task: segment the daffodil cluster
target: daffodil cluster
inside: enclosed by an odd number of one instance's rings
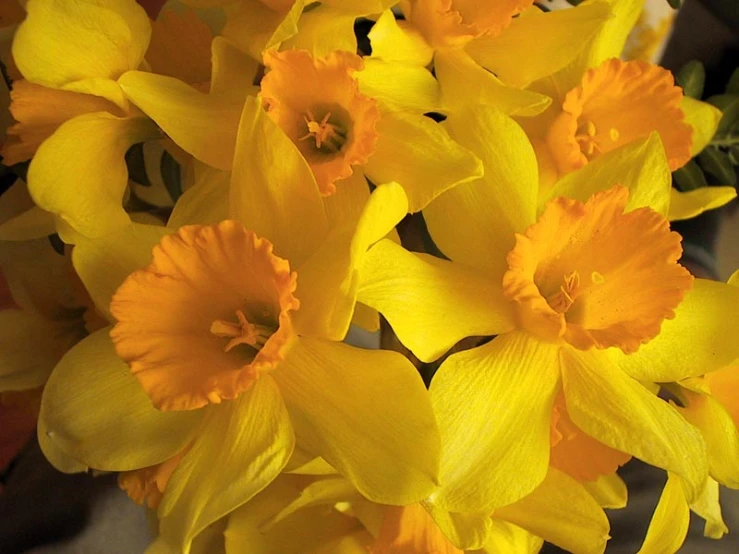
[[[705,535],[717,539],[727,532],[719,505],[719,485],[739,489],[739,342],[736,331],[739,285],[698,279],[681,265],[681,238],[669,224],[725,204],[737,195],[728,185],[681,192],[671,188],[671,175],[709,144],[723,114],[713,106],[685,96],[670,72],[645,60],[620,57],[645,0],[587,0],[572,8],[550,11],[529,0],[186,0],[163,4],[130,0],[31,0],[4,2],[2,18],[13,44],[3,58],[10,105],[2,145],[3,164],[18,178],[0,198],[0,393],[36,408],[38,440],[48,460],[63,472],[118,472],[122,489],[156,513],[156,537],[146,553],[283,554],[433,554],[538,552],[545,540],[574,553],[603,553],[609,538],[608,511],[626,506],[628,490],[616,471],[634,457],[665,471],[666,483],[640,553],[675,553],[685,538],[691,510],[706,520]],[[350,328],[378,332],[381,316],[403,348],[361,348],[346,341]],[[436,372],[423,383],[420,364]]]

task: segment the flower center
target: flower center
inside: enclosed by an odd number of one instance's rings
[[[566,198],[558,198],[549,203],[538,221],[517,238],[516,245],[508,256],[509,269],[503,277],[504,293],[517,304],[520,327],[546,341],[563,340],[580,349],[618,347],[629,354],[658,334],[663,320],[674,316],[675,309],[692,283],[692,277],[677,261],[681,255],[680,236],[669,230],[669,223],[659,214],[647,208],[625,212],[629,191],[621,185],[595,195],[586,204]]]
[[[230,339],[224,348],[224,352],[228,352],[238,345],[245,344],[257,350],[261,350],[267,341],[277,329],[276,327],[250,323],[244,314],[241,310],[236,310],[237,323],[219,319],[214,321],[211,325],[210,332],[216,336]]]
[[[323,153],[331,154],[340,151],[347,139],[347,132],[338,124],[331,121],[331,113],[327,112],[319,122],[310,110],[307,110],[307,116],[303,116],[307,129],[307,133],[298,140],[305,140],[314,139],[316,148]]]
[[[590,120],[586,120],[579,124],[575,139],[579,145],[581,151],[589,159],[604,152],[612,149],[620,137],[620,133],[617,128],[611,127],[606,135],[599,135],[598,130],[594,122]]]

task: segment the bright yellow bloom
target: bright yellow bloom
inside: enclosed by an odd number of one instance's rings
[[[449,190],[424,211],[431,235],[445,254],[459,264],[410,253],[384,240],[374,246],[365,262],[358,299],[383,313],[402,342],[421,360],[434,360],[465,336],[498,336],[482,346],[450,356],[433,378],[430,390],[446,453],[441,463],[441,487],[430,499],[437,507],[454,512],[476,512],[515,502],[534,489],[548,471],[551,443],[551,420],[556,397],[563,393],[568,418],[583,432],[608,447],[680,475],[690,502],[697,498],[708,474],[703,437],[671,406],[651,393],[638,382],[671,382],[696,374],[697,368],[716,368],[736,358],[739,350],[728,329],[731,313],[739,307],[739,292],[729,286],[693,278],[675,262],[680,254],[679,237],[670,232],[665,216],[669,209],[669,183],[656,189],[647,175],[658,167],[641,168],[644,174],[627,174],[622,157],[608,157],[601,167],[600,180],[591,182],[586,168],[572,174],[571,189],[585,196],[581,201],[555,197],[537,216],[539,189],[534,152],[520,128],[504,115],[479,106],[447,119],[450,129],[467,131],[463,142],[484,161],[485,179]],[[613,188],[610,175],[624,175],[623,188]]]
[[[647,138],[651,132],[657,131],[662,139],[672,172],[682,166],[691,158],[692,128],[684,122],[685,116],[681,109],[682,91],[675,85],[672,73],[655,65],[639,61],[623,62],[614,58],[604,62],[599,66],[586,72],[579,86],[566,94],[561,111],[548,131],[547,141],[561,174],[577,169],[596,157],[639,138]]]
[[[165,228],[137,225],[94,241],[82,239],[75,248],[75,266],[96,303],[118,323],[83,340],[55,368],[43,399],[39,423],[47,456],[70,457],[91,467],[127,472],[121,483],[139,500],[157,504],[163,542],[186,551],[196,534],[267,486],[288,463],[296,443],[302,451],[320,454],[342,472],[363,494],[380,502],[404,504],[422,499],[434,488],[439,440],[425,388],[411,363],[397,353],[356,349],[341,343],[354,313],[358,267],[368,247],[386,234],[407,212],[407,199],[398,184],[380,185],[370,198],[364,212],[329,236],[323,201],[310,170],[298,150],[252,98],[244,112],[236,163],[230,185],[228,214],[234,221],[183,227],[175,234]],[[264,164],[260,151],[279,156],[280,164]],[[210,207],[192,211],[193,220]],[[99,391],[107,391],[106,402],[100,403]]]

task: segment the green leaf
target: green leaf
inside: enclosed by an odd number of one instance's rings
[[[695,160],[691,160],[684,166],[673,172],[673,178],[678,190],[685,192],[708,186],[705,176]]]
[[[736,173],[728,154],[716,148],[710,147],[703,150],[698,157],[698,162],[703,170],[716,178],[721,185],[736,185]]]
[[[684,95],[696,99],[700,99],[703,93],[706,75],[704,65],[697,60],[693,60],[682,66],[675,76],[676,81],[679,86],[683,88]]]
[[[161,175],[167,190],[174,202],[176,202],[183,193],[181,181],[181,169],[179,164],[170,153],[165,150],[162,155],[160,163],[160,169]]]
[[[706,101],[721,110],[723,114],[718,126],[716,133],[717,136],[726,134],[739,120],[739,94],[722,94],[709,97]]]
[[[682,0],[667,0],[669,5],[674,9],[677,9],[681,7]]]
[[[726,87],[725,92],[729,94],[739,94],[739,67],[733,71],[733,72],[728,82]]]
[[[731,161],[733,165],[738,166],[739,166],[739,145],[730,146],[728,154]]]

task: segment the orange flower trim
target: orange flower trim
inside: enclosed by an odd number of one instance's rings
[[[538,222],[530,226],[523,235],[517,233],[515,246],[507,257],[509,268],[503,279],[504,294],[517,304],[519,323],[524,329],[543,340],[552,341],[564,340],[579,349],[618,347],[629,354],[658,334],[663,320],[673,318],[675,309],[691,286],[693,278],[688,271],[677,263],[682,252],[680,235],[669,230],[669,221],[649,208],[640,208],[624,214],[629,189],[617,186],[593,196],[585,203],[561,197],[549,202]]]
[[[146,504],[151,509],[157,509],[160,504],[168,482],[180,462],[189,449],[187,448],[178,454],[160,464],[136,470],[121,472],[118,477],[119,487],[126,492],[133,501],[140,505]]]
[[[382,525],[374,546],[370,548],[370,554],[463,554],[443,534],[434,520],[421,504],[414,504],[407,506],[387,506]]]
[[[294,294],[297,284],[297,274],[290,272],[289,263],[273,254],[271,243],[246,230],[240,222],[225,221],[215,225],[182,227],[177,234],[167,236],[154,248],[152,262],[148,267],[131,274],[117,290],[111,302],[111,312],[117,321],[111,333],[117,354],[127,362],[156,407],[162,410],[188,410],[234,398],[251,387],[261,372],[276,368],[295,338],[289,313],[300,306]]]
[[[314,59],[307,51],[290,50],[285,52],[267,51],[264,55],[264,62],[269,71],[261,82],[261,93],[270,116],[297,146],[310,165],[322,194],[329,195],[336,191],[336,182],[353,174],[352,166],[365,164],[373,152],[378,137],[375,127],[381,116],[375,100],[359,93],[357,81],[352,75],[363,68],[361,57],[348,52],[336,51],[323,58]]]
[[[617,59],[610,59],[599,66],[586,72],[580,85],[567,93],[560,113],[548,131],[547,142],[561,174],[567,173],[584,165],[601,154],[640,138],[645,138],[655,131],[659,133],[665,148],[671,170],[675,170],[690,161],[693,129],[685,121],[685,115],[681,109],[682,89],[674,84],[674,78],[670,72],[655,65],[641,61],[624,62]]]
[[[533,5],[534,0],[496,0],[496,2],[481,2],[477,0],[404,0],[401,4],[406,19],[417,27],[431,46],[438,49],[463,46],[471,40],[484,35],[495,37],[508,27],[515,16]]]
[[[603,476],[611,474],[631,459],[631,455],[612,448],[602,443],[585,433],[571,421],[567,412],[564,395],[560,393],[555,400],[552,417],[551,428],[551,438],[550,465],[581,482],[592,482]]]

